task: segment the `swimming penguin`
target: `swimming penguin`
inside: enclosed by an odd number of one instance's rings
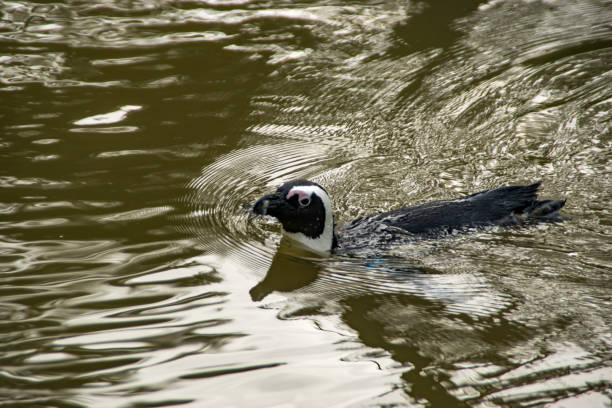
[[[537,193],[540,183],[522,186],[508,186],[476,193],[456,199],[431,202],[415,206],[408,206],[387,212],[370,215],[352,221],[339,228],[335,228],[332,201],[326,190],[318,184],[307,180],[295,180],[283,184],[273,194],[265,195],[253,205],[254,214],[272,216],[280,222],[285,236],[310,251],[320,254],[358,252],[360,247],[393,245],[394,241],[403,242],[409,239],[431,238],[493,226],[520,226],[543,222],[554,222],[563,221],[558,211],[565,205],[565,200],[537,200]]]

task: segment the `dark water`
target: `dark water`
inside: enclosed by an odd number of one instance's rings
[[[611,405],[612,131],[612,9],[606,1],[308,2],[115,0],[50,2],[0,1],[0,314],[0,407],[252,407],[501,406],[603,407]],[[323,184],[333,196],[339,223],[373,212],[436,199],[449,198],[501,185],[543,180],[542,196],[568,199],[564,213],[571,221],[521,230],[495,230],[396,249],[388,259],[314,259],[281,243],[277,224],[248,217],[248,204],[281,182],[303,176]]]

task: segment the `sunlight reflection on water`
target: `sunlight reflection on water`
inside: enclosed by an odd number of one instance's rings
[[[2,327],[0,400],[8,406],[305,406],[566,406],[607,406],[609,399],[611,227],[610,49],[610,11],[597,2],[468,1],[455,5],[289,3],[248,1],[152,2],[0,2],[0,37],[5,47],[0,59],[1,125],[0,281]],[[513,231],[495,230],[397,248],[388,259],[317,258],[296,252],[280,238],[277,224],[248,216],[252,201],[284,181],[299,177],[313,178],[333,194],[338,225],[370,213],[510,184],[543,180],[542,197],[568,198],[566,223]]]

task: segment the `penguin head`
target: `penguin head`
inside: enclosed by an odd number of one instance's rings
[[[254,213],[260,215],[268,215],[277,219],[282,226],[284,235],[308,249],[317,253],[328,253],[332,250],[334,234],[334,225],[332,205],[332,201],[325,189],[316,183],[306,180],[295,180],[283,184],[272,194],[266,195],[258,200],[253,207]]]

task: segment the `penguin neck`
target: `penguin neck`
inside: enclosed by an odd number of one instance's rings
[[[332,253],[334,248],[337,246],[337,240],[334,225],[333,214],[330,208],[326,208],[325,221],[325,225],[321,234],[315,237],[308,236],[301,232],[290,232],[283,230],[283,234],[293,242],[293,243],[302,248],[320,255],[328,255]]]

